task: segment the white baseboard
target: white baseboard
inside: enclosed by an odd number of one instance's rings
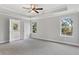
[[[0,44],[7,43],[10,41],[0,41]]]
[[[79,47],[79,44],[75,43],[62,41],[52,40],[43,39],[37,38],[32,38],[35,39],[45,41],[57,43],[62,44],[73,46]]]

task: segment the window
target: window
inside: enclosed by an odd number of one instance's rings
[[[32,32],[35,33],[37,32],[37,22],[32,22]]]
[[[73,25],[72,27],[73,23],[73,22],[71,18],[69,17],[63,17],[61,21],[61,35],[72,36],[73,32]]]
[[[17,23],[13,23],[13,30],[18,31],[18,24]]]

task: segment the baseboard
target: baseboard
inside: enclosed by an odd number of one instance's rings
[[[56,43],[61,44],[72,46],[79,47],[79,44],[75,43],[67,42],[60,41],[52,40],[48,40],[37,38],[31,38],[34,39],[40,40],[44,41]]]
[[[0,44],[9,43],[9,41],[1,41]]]

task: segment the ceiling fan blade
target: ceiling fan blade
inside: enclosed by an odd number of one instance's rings
[[[38,11],[34,10],[36,13],[40,13]]]
[[[36,8],[36,10],[43,10],[43,8]]]

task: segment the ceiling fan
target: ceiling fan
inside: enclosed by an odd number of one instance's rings
[[[37,13],[39,13],[38,9],[39,10],[43,10],[43,8],[37,8],[37,5],[35,4],[30,4],[31,7],[29,8],[25,7],[21,7],[24,9],[28,9],[29,11],[27,12],[32,12],[33,11]]]

